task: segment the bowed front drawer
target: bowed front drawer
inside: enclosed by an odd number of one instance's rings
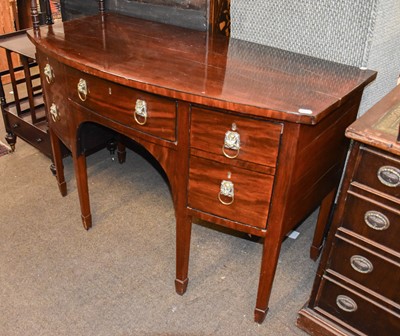
[[[81,72],[68,67],[67,72],[68,78],[66,82],[70,98],[75,102],[112,120],[141,132],[169,141],[176,141],[176,116],[177,102],[173,100],[151,94],[112,82]]]

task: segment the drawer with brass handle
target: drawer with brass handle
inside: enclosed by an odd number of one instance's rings
[[[51,128],[66,145],[70,148],[71,141],[69,133],[69,117],[66,97],[64,88],[65,74],[65,66],[54,59],[43,55],[38,51],[38,60],[41,65],[40,69],[42,73],[42,84],[46,92],[45,98],[45,102],[47,113],[47,120]]]
[[[112,119],[121,124],[153,136],[170,141],[176,141],[176,118],[177,102],[174,100],[140,91],[135,89],[112,82],[69,68],[67,68],[68,79],[66,84],[68,89],[69,95],[73,101],[100,114],[104,117]]]
[[[353,180],[395,197],[400,198],[400,160],[394,156],[386,153],[381,153],[379,150],[363,148],[361,152],[361,157],[358,166],[359,167],[354,174]]]
[[[273,181],[273,176],[226,165],[214,161],[192,156],[190,164],[189,175],[189,196],[188,203],[189,207],[198,210],[225,218],[243,223],[260,228],[265,228],[267,221]]]
[[[378,203],[356,194],[357,193],[348,193],[347,198],[347,206],[344,212],[342,223],[343,227],[352,231],[375,242],[399,252],[400,252],[399,235],[400,237],[400,209],[396,209],[389,207],[382,203]]]
[[[322,315],[328,316],[331,320],[334,316],[336,323],[353,330],[357,330],[356,335],[376,335],[389,336],[396,335],[400,329],[400,321],[399,316],[393,307],[388,308],[377,302],[371,300],[361,291],[357,293],[343,285],[332,281],[324,276],[321,286],[315,309]]]
[[[400,283],[400,259],[393,254],[393,260],[375,253],[366,246],[358,246],[350,241],[346,241],[339,236],[334,240],[335,252],[332,256],[329,265],[328,273],[332,270],[339,273],[365,287],[399,304],[400,304],[400,292],[398,286]]]
[[[228,158],[231,165],[238,161],[246,161],[261,165],[272,167],[276,167],[276,163],[283,124],[268,121],[262,122],[248,118],[220,112],[206,110],[193,106],[191,116],[190,146],[200,151],[213,154],[222,159]]]

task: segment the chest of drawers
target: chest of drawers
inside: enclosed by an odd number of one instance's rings
[[[400,121],[400,87],[397,87],[380,102],[347,129],[346,135],[354,140],[337,209],[335,213],[327,244],[319,268],[309,303],[300,312],[298,325],[313,335],[394,335],[400,332],[400,144],[397,140]]]
[[[162,167],[169,183],[176,213],[176,291],[183,295],[188,285],[188,269],[192,218],[198,218],[263,238],[263,252],[254,320],[261,323],[265,317],[281,244],[286,234],[322,203],[323,210],[316,226],[323,228],[340,178],[348,143],[344,135],[345,128],[355,119],[364,87],[377,73],[246,42],[177,27],[111,14],[103,14],[41,28],[30,33],[31,40],[35,43],[43,81],[46,81],[46,73],[54,73],[55,81],[45,86],[50,121],[50,132],[57,171],[57,178],[62,194],[66,192],[60,148],[62,142],[72,153],[84,228],[92,227],[86,161],[81,142],[88,125],[95,124],[112,130],[143,147]],[[53,103],[60,107],[58,116],[51,108]]]

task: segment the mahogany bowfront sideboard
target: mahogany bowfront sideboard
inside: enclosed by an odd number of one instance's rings
[[[340,179],[348,144],[343,132],[356,117],[364,87],[377,76],[375,72],[335,63],[243,41],[111,13],[97,15],[35,29],[28,34],[37,48],[37,58],[41,71],[58,183],[62,195],[67,193],[60,150],[62,142],[71,151],[76,175],[83,225],[87,230],[92,226],[85,155],[81,139],[87,124],[97,124],[111,129],[143,146],[161,165],[169,181],[176,214],[176,291],[182,295],[188,286],[188,268],[192,217],[264,238],[260,277],[254,319],[261,324],[265,317],[281,244],[286,234],[321,204],[316,237],[320,239]]]

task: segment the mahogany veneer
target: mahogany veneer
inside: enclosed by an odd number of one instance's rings
[[[334,194],[340,178],[348,143],[344,135],[345,128],[355,119],[364,87],[375,78],[376,73],[239,40],[114,14],[103,14],[36,29],[28,34],[36,46],[43,82],[47,81],[44,68],[52,69],[54,76],[44,87],[48,108],[54,103],[60,111],[49,123],[58,181],[62,194],[66,193],[60,149],[61,142],[71,150],[76,176],[84,228],[92,227],[85,157],[79,143],[87,124],[96,123],[107,127],[141,144],[160,164],[169,180],[176,213],[177,292],[183,294],[187,288],[190,239],[192,218],[196,217],[264,238],[264,245],[255,315],[255,320],[261,324],[265,316],[281,244],[286,234],[322,203],[313,255],[317,255]],[[230,147],[229,134],[239,138],[238,148]],[[51,86],[55,86],[62,95],[55,94]]]

